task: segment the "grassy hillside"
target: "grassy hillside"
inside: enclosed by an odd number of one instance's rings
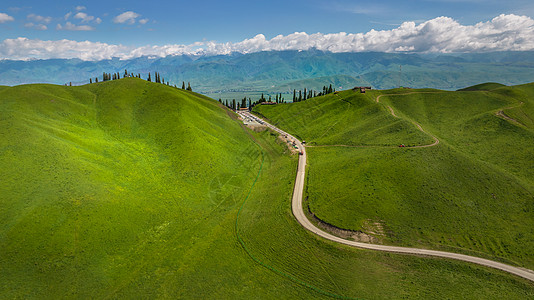
[[[255,107],[254,111],[267,117],[274,124],[280,126],[299,137],[306,140],[309,145],[332,145],[367,146],[396,146],[402,143],[413,145],[418,145],[432,142],[431,137],[422,133],[408,121],[396,118],[390,115],[388,109],[375,102],[376,92],[370,92],[363,94],[350,91],[345,91],[335,94],[331,94],[296,103],[283,104],[272,106],[262,105]]]
[[[370,86],[371,84],[363,79],[359,77],[354,77],[346,75],[335,75],[331,76],[318,77],[309,79],[298,80],[286,83],[270,88],[269,91],[274,94],[278,91],[291,91],[291,97],[293,89],[300,90],[309,89],[318,91],[322,90],[323,86],[327,86],[330,84],[337,89],[346,89],[351,88],[355,86]]]
[[[292,192],[296,157],[290,156],[273,134],[247,132],[214,101],[195,94],[136,79],[124,79],[79,87],[40,85],[19,86],[0,90],[0,250],[0,298],[318,298],[327,293],[355,297],[386,299],[406,297],[493,298],[528,298],[534,296],[531,284],[494,270],[449,261],[364,251],[322,241],[300,227],[291,215],[289,198]],[[236,235],[236,225],[247,251],[244,250]],[[237,223],[236,218],[244,199],[247,199]],[[266,264],[268,268],[257,263],[249,255]],[[247,197],[258,173],[259,178]]]
[[[498,88],[505,87],[505,85],[499,83],[489,82],[491,83],[486,83],[480,84],[473,86],[461,89],[458,91],[490,91]]]
[[[198,267],[198,257],[211,256],[211,248],[223,241],[218,258],[238,249],[233,245],[232,232],[223,231],[225,219],[233,217],[237,200],[244,194],[241,184],[248,185],[259,166],[257,148],[216,103],[191,94],[135,79],[130,79],[74,88],[44,85],[18,86],[1,92],[1,171],[0,234],[1,291],[6,298],[55,295],[97,298],[119,295],[164,295],[168,278],[182,278],[182,285],[196,277],[216,276],[215,270]],[[237,272],[231,272],[219,288],[243,277]],[[216,291],[205,286],[204,291],[216,295]]]
[[[526,127],[530,130],[534,130],[534,101],[531,99],[534,99],[534,85],[532,84],[523,85],[514,87],[514,91],[522,93],[516,97],[520,100],[520,105],[514,105],[514,107],[508,108],[503,111],[504,114],[510,117],[519,123],[519,125],[522,125]],[[503,89],[495,92],[505,93],[509,93],[509,89]]]
[[[440,298],[486,299],[531,297],[534,293],[534,285],[497,271],[455,261],[393,254],[358,249],[329,242],[319,238],[303,229],[293,217],[290,206],[296,163],[296,158],[283,155],[281,146],[266,143],[260,138],[259,142],[265,150],[265,163],[259,179],[244,207],[239,223],[240,231],[246,246],[254,257],[283,276],[289,275],[316,288],[333,294],[361,299],[390,299],[413,298],[433,299]],[[306,299],[310,297],[306,294],[300,294],[297,298]],[[282,298],[294,298],[291,294]]]
[[[322,220],[342,228],[363,231],[376,236],[382,243],[449,250],[493,258],[526,267],[534,268],[534,198],[533,147],[534,133],[531,128],[510,121],[496,115],[501,109],[525,124],[534,116],[531,111],[533,84],[515,87],[503,87],[492,91],[464,92],[444,92],[433,90],[396,90],[365,94],[371,97],[383,94],[380,101],[384,107],[374,116],[382,114],[389,105],[402,120],[418,122],[429,132],[439,138],[441,143],[435,147],[415,149],[376,147],[367,148],[327,147],[309,148],[309,165],[307,191],[311,211]],[[314,133],[310,128],[327,128],[337,119],[328,111],[318,112],[313,118],[297,123],[301,118],[298,114],[307,114],[313,103],[324,99],[314,99],[307,102],[291,104],[288,108],[263,106],[257,109],[281,127],[305,139],[316,141]],[[348,117],[340,120],[326,138],[319,140],[325,146],[340,143],[346,143],[347,139],[340,137],[345,128],[357,128],[366,120],[362,118]],[[368,131],[354,130],[352,139],[360,141],[382,139],[383,135],[371,136]],[[409,134],[400,127],[397,136],[389,136],[393,145],[401,142]],[[339,106],[348,98],[361,96],[345,91],[337,101]],[[352,108],[347,105],[346,111],[362,109],[358,105]]]

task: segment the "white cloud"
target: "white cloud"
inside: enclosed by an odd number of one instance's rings
[[[135,23],[137,17],[141,16],[140,15],[132,11],[127,11],[115,17],[113,20],[114,23],[124,23],[129,24],[131,25]]]
[[[78,11],[86,10],[86,7],[84,6],[78,6],[75,8],[77,12]]]
[[[42,16],[34,14],[29,14],[27,17],[28,20],[31,20],[40,23],[48,24],[49,23],[52,21],[52,17],[47,16],[47,17]]]
[[[130,47],[85,41],[81,42],[65,40],[57,41],[45,41],[22,38],[5,40],[0,44],[0,59],[55,58],[78,58],[86,60],[98,60],[116,57],[127,59],[143,56],[162,57],[169,55],[205,55],[228,54],[233,52],[248,53],[263,51],[294,50],[306,50],[314,48],[325,51],[338,52],[362,52],[366,51],[436,53],[506,51],[521,51],[534,50],[534,20],[526,16],[508,15],[501,15],[491,20],[468,26],[462,25],[449,17],[440,17],[418,24],[414,22],[405,22],[395,29],[380,31],[372,30],[366,33],[338,33],[330,34],[297,32],[286,36],[280,35],[268,40],[262,33],[237,43],[199,42],[188,45],[174,45]],[[93,30],[90,26],[76,26],[68,22],[64,27],[58,24],[58,29],[71,30]]]
[[[45,25],[43,24],[39,24],[34,27],[38,30],[43,30],[43,31],[48,29],[49,28]]]
[[[93,16],[91,16],[83,12],[79,12],[75,14],[73,18],[78,19],[79,19],[83,22],[88,22],[93,20],[96,18]]]
[[[121,45],[111,45],[104,43],[84,41],[82,42],[68,40],[48,41],[44,41],[35,39],[21,38],[15,39],[7,39],[0,43],[0,55],[4,58],[25,60],[35,58],[43,59],[56,58],[79,58],[85,60],[98,60],[107,59],[116,56],[116,54],[129,50]]]
[[[100,24],[102,22],[101,18],[97,17],[95,20],[96,25],[97,24]]]
[[[6,23],[4,22],[14,21],[14,18],[13,17],[8,15],[9,14],[1,13],[0,14],[0,23]]]
[[[69,19],[72,14],[72,12],[67,12],[69,13],[65,14],[64,19],[67,20]]]
[[[534,50],[534,20],[526,16],[508,15],[501,15],[489,21],[470,26],[465,26],[448,17],[440,17],[418,24],[414,22],[405,22],[395,29],[380,31],[372,30],[366,33],[358,33],[310,34],[299,32],[285,36],[279,35],[268,41],[262,34],[238,43],[219,44],[215,43],[205,43],[205,51],[210,52],[217,52],[221,53],[240,52],[244,53],[275,50],[305,50],[313,48],[326,51],[337,52],[359,52],[368,51],[391,52],[439,52],[443,53],[456,52],[471,52],[519,50]]]
[[[46,25],[42,24],[35,24],[31,22],[30,22],[23,25],[27,28],[32,28],[34,29],[44,31],[42,30],[46,30],[49,28]]]
[[[139,23],[143,25],[147,23],[148,23],[149,19],[147,18],[139,20]]]
[[[95,30],[95,28],[91,26],[87,25],[75,25],[70,22],[66,22],[66,23],[63,27],[61,24],[57,24],[56,29],[59,30],[80,31],[90,31]]]

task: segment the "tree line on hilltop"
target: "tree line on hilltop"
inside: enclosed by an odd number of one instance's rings
[[[103,72],[102,81],[116,80],[121,79],[121,75],[119,72],[113,73],[109,73]],[[164,78],[158,72],[154,72],[154,82],[159,83],[177,88],[176,84],[172,85],[169,81],[166,82]],[[130,73],[125,69],[122,78],[132,77],[133,78],[138,78],[142,79],[140,73],[136,74]],[[185,81],[183,81],[181,89],[191,91],[193,91],[189,82],[187,84],[187,88],[185,85]],[[152,77],[149,71],[146,81],[152,82]],[[98,77],[95,77],[94,83],[98,83],[99,81]],[[88,83],[92,84],[94,79],[90,78]],[[72,83],[69,84],[72,85]]]
[[[249,96],[249,98],[245,97],[239,102],[234,99],[230,101],[228,100],[223,101],[223,100],[219,98],[219,102],[227,107],[231,109],[236,110],[244,108],[252,109],[255,105],[262,104],[268,104],[272,105],[275,104],[286,103],[285,99],[282,95],[282,93],[277,93],[273,101],[271,94],[267,99],[262,92],[261,97],[257,101],[253,101]],[[310,89],[299,90],[293,89],[293,102],[299,102],[304,101],[308,99],[325,95],[335,92],[335,90],[330,83],[329,87],[323,86],[322,92],[318,92]]]

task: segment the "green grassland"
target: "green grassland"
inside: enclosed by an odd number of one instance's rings
[[[498,83],[490,82],[488,83],[484,83],[461,89],[458,91],[490,91],[498,88],[505,87],[505,85]]]
[[[305,299],[325,297],[330,294],[371,299],[414,298],[500,298],[521,299],[534,297],[533,284],[498,271],[454,261],[365,251],[323,241],[301,228],[291,215],[290,202],[297,159],[269,132],[255,133],[241,127],[232,115],[212,100],[196,94],[137,79],[130,78],[78,87],[31,85],[11,87],[0,90],[0,298],[274,298]]]
[[[372,98],[382,94],[379,105],[391,106],[401,120],[418,122],[430,133],[440,139],[440,144],[434,147],[417,149],[386,147],[349,148],[345,147],[309,147],[307,194],[311,211],[322,220],[342,228],[375,233],[382,243],[447,250],[491,258],[530,268],[534,267],[534,187],[533,148],[534,134],[531,125],[534,85],[503,87],[493,85],[493,87],[461,92],[445,92],[434,90],[403,90],[377,91],[365,94]],[[325,99],[317,98],[285,108],[297,116],[292,119],[279,108],[264,106],[255,109],[282,127],[306,140],[318,141],[323,145],[347,144],[348,140],[340,133],[347,128],[358,128],[365,119],[350,117],[339,122],[338,129],[330,132],[331,139],[316,139],[313,128],[327,127],[336,119],[327,112],[319,112],[307,122],[297,122],[299,113],[306,114],[308,107],[320,106]],[[393,145],[410,139],[412,132],[400,130],[390,137]],[[344,106],[346,98],[357,97],[353,92],[344,92],[337,101],[337,106]],[[516,124],[495,115],[501,109],[522,124]],[[361,139],[360,133],[355,129],[353,141]],[[373,224],[380,224],[383,232],[379,233]],[[380,123],[381,127],[388,126],[388,123]],[[381,115],[386,109],[377,110]],[[364,130],[362,136],[370,136]]]
[[[229,119],[216,103],[184,92],[134,79],[73,88],[44,85],[20,86],[4,90],[0,96],[2,117],[1,161],[0,242],[1,294],[8,298],[27,297],[69,297],[98,298],[133,295],[148,296],[166,294],[169,288],[191,293],[182,286],[206,286],[200,292],[218,294],[198,278],[223,278],[224,264],[219,265],[220,270],[197,267],[199,258],[206,256],[216,260],[240,250],[232,242],[232,233],[222,229],[227,218],[233,218],[237,202],[243,195],[242,184],[247,185],[258,168],[258,153],[237,124]],[[230,272],[225,283],[242,280],[240,272]],[[221,249],[221,255],[211,255],[212,248]],[[174,285],[166,281],[174,278]],[[216,246],[222,240],[222,248]]]
[[[375,102],[376,92],[370,92],[362,94],[351,91],[344,91],[335,94],[331,94],[296,103],[290,103],[271,106],[262,105],[254,107],[255,112],[266,117],[273,123],[303,139],[310,145],[332,145],[367,146],[390,146],[402,143],[409,145],[419,145],[433,142],[432,138],[421,132],[408,121],[393,117],[386,108]]]

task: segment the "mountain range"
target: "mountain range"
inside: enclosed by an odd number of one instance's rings
[[[159,72],[164,80],[179,86],[183,81],[190,82],[194,90],[214,98],[227,98],[279,93],[291,94],[294,89],[307,89],[321,90],[323,85],[331,84],[337,89],[346,89],[359,85],[367,85],[380,89],[385,89],[400,86],[415,88],[434,88],[448,90],[455,90],[482,82],[497,82],[507,85],[514,85],[534,81],[534,51],[450,54],[422,54],[367,52],[357,53],[334,53],[315,50],[306,51],[274,51],[245,54],[234,53],[229,55],[207,56],[196,56],[186,55],[157,58],[143,57],[127,60],[116,59],[96,61],[84,61],[77,59],[60,59],[17,61],[6,60],[0,61],[0,85],[15,85],[29,83],[44,83],[81,85],[89,82],[89,78],[101,77],[103,72],[112,72],[141,74],[141,78],[146,78],[149,72]]]

